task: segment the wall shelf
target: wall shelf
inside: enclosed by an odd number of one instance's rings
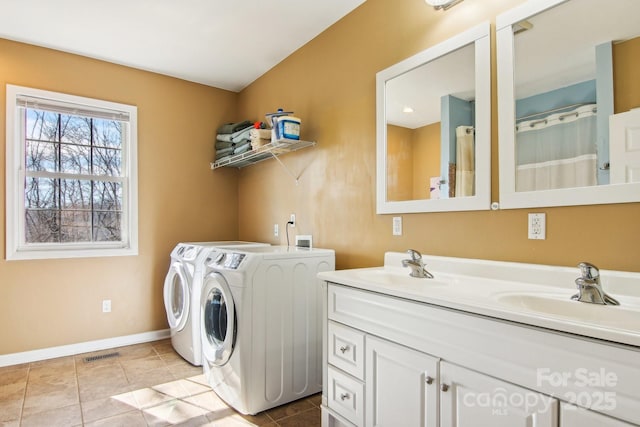
[[[276,158],[281,155],[290,152],[296,151],[303,148],[314,146],[317,142],[289,139],[282,139],[274,141],[256,149],[221,159],[211,163],[211,169],[216,169],[222,167],[235,167],[240,168],[248,166],[270,158]]]

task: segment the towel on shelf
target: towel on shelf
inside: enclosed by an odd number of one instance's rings
[[[252,148],[255,149],[267,144],[271,142],[271,129],[257,129],[255,128],[250,130],[250,137]]]
[[[217,141],[226,142],[238,142],[244,139],[250,139],[250,133],[251,127],[249,127],[238,131],[234,133],[230,134],[218,134],[216,137]]]
[[[234,147],[229,147],[227,148],[221,149],[216,151],[216,160],[217,160],[225,156],[233,154],[234,150]]]
[[[215,148],[218,150],[226,148],[231,148],[235,146],[235,143],[231,142],[216,141]]]
[[[228,123],[223,125],[218,128],[217,133],[220,134],[232,134],[245,128],[253,126],[253,122],[246,120],[241,122],[233,123]]]
[[[240,154],[250,150],[251,148],[251,143],[248,141],[247,141],[241,145],[236,146],[233,152],[235,154]]]

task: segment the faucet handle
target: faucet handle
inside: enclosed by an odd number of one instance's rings
[[[421,253],[416,250],[412,249],[408,249],[410,250],[407,250],[407,254],[409,254],[412,260],[417,261],[421,259],[422,257]]]
[[[582,278],[597,281],[600,275],[599,270],[596,266],[590,263],[586,262],[581,262],[577,265],[580,269]]]

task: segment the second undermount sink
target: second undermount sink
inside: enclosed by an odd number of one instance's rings
[[[496,301],[507,306],[534,314],[549,315],[581,322],[593,323],[605,327],[613,327],[631,330],[640,330],[640,307],[628,301],[622,302],[620,306],[594,304],[581,302],[570,299],[569,295],[558,293],[502,293],[495,296]]]

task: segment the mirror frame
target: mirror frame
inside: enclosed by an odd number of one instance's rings
[[[498,99],[499,173],[500,209],[567,206],[636,202],[640,201],[640,183],[609,184],[596,186],[532,191],[516,191],[515,164],[515,84],[514,37],[512,25],[568,1],[579,1],[577,0],[531,0],[496,17],[496,28]]]
[[[481,210],[489,210],[491,203],[491,80],[490,45],[490,23],[485,22],[376,73],[376,105],[377,171],[376,187],[377,203],[377,214],[435,212]],[[475,44],[475,92],[476,112],[475,125],[476,187],[474,196],[454,198],[395,201],[387,201],[387,125],[385,103],[386,105],[386,82],[458,49],[471,44]]]

